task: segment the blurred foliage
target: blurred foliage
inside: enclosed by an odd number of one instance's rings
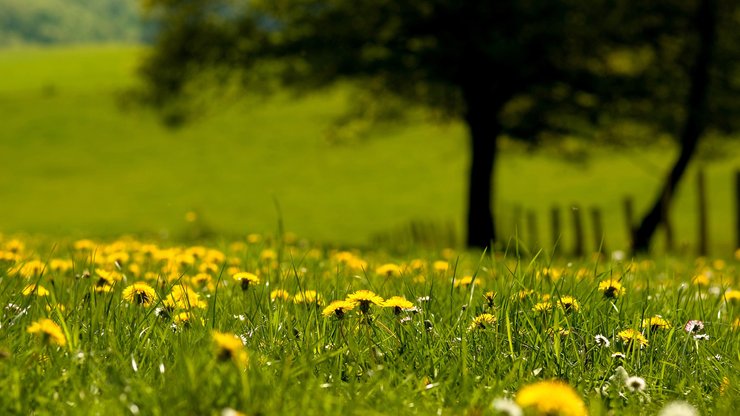
[[[366,92],[358,94],[357,104],[339,124],[345,128],[335,134],[353,136],[373,122],[398,118],[404,101],[424,104],[447,118],[461,116],[474,105],[487,107],[488,114],[497,113],[503,131],[510,137],[537,143],[575,136],[612,144],[631,145],[643,143],[645,137],[675,137],[684,117],[688,90],[688,67],[697,49],[697,39],[692,27],[697,0],[666,0],[644,3],[631,0],[583,2],[565,0],[542,2],[463,2],[438,0],[416,1],[320,1],[148,0],[145,4],[148,16],[164,28],[157,37],[156,48],[141,70],[149,84],[148,99],[159,106],[184,105],[182,99],[202,89],[189,87],[205,74],[236,71],[249,90],[264,84],[268,78],[302,91],[320,88],[345,79],[352,79]],[[738,129],[736,113],[740,106],[740,33],[736,30],[740,13],[736,1],[718,0],[717,4],[719,19],[717,50],[712,64],[710,133],[728,133]]]

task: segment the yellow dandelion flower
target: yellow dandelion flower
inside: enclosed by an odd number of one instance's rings
[[[268,262],[273,261],[277,259],[277,254],[274,250],[270,249],[265,249],[261,251],[260,256],[260,260],[266,262]]]
[[[346,300],[355,304],[359,306],[360,312],[364,313],[368,313],[371,304],[382,306],[384,299],[373,292],[368,290],[359,290],[347,296]]]
[[[730,290],[726,292],[725,292],[724,296],[725,302],[733,304],[737,304],[740,303],[740,290]]]
[[[489,291],[485,293],[484,292],[483,297],[484,299],[487,307],[489,308],[493,308],[494,306],[495,293],[493,291]]]
[[[446,272],[449,267],[449,263],[446,261],[442,260],[438,260],[433,262],[432,267],[434,271],[442,273]]]
[[[740,318],[735,318],[732,324],[732,329],[735,330],[740,330]]]
[[[216,358],[220,361],[231,361],[238,366],[242,368],[248,366],[248,355],[240,338],[231,333],[224,333],[217,331],[213,331],[212,336],[216,349]]]
[[[610,299],[614,299],[625,294],[626,290],[619,281],[611,279],[599,282],[598,290],[602,293],[604,297]]]
[[[241,285],[242,290],[246,291],[249,288],[250,284],[259,284],[260,280],[258,276],[254,274],[247,272],[240,272],[232,274],[232,278]]]
[[[455,280],[453,286],[456,287],[465,287],[469,286],[474,283],[473,282],[474,280],[472,276],[463,276],[462,278],[456,279]],[[477,285],[482,284],[482,280],[480,278],[476,278],[475,280],[475,284]]]
[[[49,319],[41,319],[41,320],[34,322],[27,328],[27,332],[41,337],[44,343],[54,344],[61,346],[66,345],[66,338],[61,328],[53,321]]]
[[[59,273],[64,273],[73,268],[73,261],[66,259],[52,259],[49,263],[49,269],[54,272]]]
[[[617,333],[617,338],[627,345],[630,349],[637,345],[642,348],[648,345],[648,341],[641,332],[635,330],[630,328]]]
[[[332,302],[323,310],[322,315],[326,317],[336,316],[337,318],[342,319],[346,313],[354,308],[355,304],[351,302],[344,300],[337,300]]]
[[[383,302],[382,306],[385,307],[392,308],[395,315],[400,314],[402,310],[412,309],[415,306],[409,301],[401,296],[393,296]]]
[[[552,303],[550,302],[538,302],[533,306],[532,311],[542,313],[550,311],[552,308]]]
[[[60,304],[58,303],[56,304],[46,304],[45,308],[47,312],[51,312],[57,310],[60,312],[66,312],[66,308],[64,304]]]
[[[123,299],[132,303],[147,307],[151,305],[156,301],[157,297],[155,290],[145,282],[137,282],[131,285],[130,285],[124,289],[122,295]]]
[[[580,312],[580,305],[574,297],[570,296],[564,296],[559,299],[558,304],[565,312]]]
[[[290,299],[291,295],[285,290],[281,289],[278,289],[271,291],[270,296],[271,301],[280,300],[286,301]]]
[[[516,299],[521,300],[519,301],[524,300],[528,298],[535,293],[534,292],[534,291],[530,289],[524,289],[514,293],[513,298]]]
[[[99,284],[103,284],[106,283],[111,285],[123,279],[123,277],[121,273],[117,271],[110,271],[100,268],[96,268],[95,273],[99,278],[102,282],[99,281]]]
[[[709,285],[709,277],[703,274],[698,274],[692,278],[692,284],[696,286],[698,286],[705,287]]]
[[[671,324],[665,319],[661,315],[656,315],[649,318],[643,319],[642,323],[642,327],[648,329],[652,331],[667,329],[671,329]]]
[[[376,274],[387,277],[398,277],[401,273],[401,267],[396,264],[391,263],[387,263],[380,266],[376,269]]]
[[[42,286],[34,284],[26,285],[22,291],[23,296],[29,296],[33,295],[41,297],[49,296],[50,292]]]
[[[120,266],[128,262],[130,258],[130,256],[127,252],[123,251],[117,251],[119,252],[114,252],[110,254],[106,257],[106,262],[112,265],[116,265]]]
[[[169,309],[173,309],[178,308],[188,310],[198,308],[203,309],[207,307],[206,302],[200,298],[199,294],[187,286],[181,285],[177,285],[172,288],[171,293],[162,302],[165,307]]]
[[[13,239],[6,242],[4,246],[7,251],[17,254],[22,253],[25,248],[25,243],[17,239]]]
[[[306,290],[295,294],[292,301],[296,304],[316,305],[320,305],[323,303],[323,299],[321,295],[317,291],[313,290]]]
[[[522,387],[516,395],[516,403],[525,410],[530,410],[536,415],[581,416],[587,416],[588,414],[586,407],[581,397],[572,387],[565,383],[560,381],[542,381]]]
[[[9,251],[4,251],[0,250],[0,262],[4,262],[13,263],[19,260],[20,258],[21,257],[17,254]]]
[[[20,273],[22,277],[29,278],[37,277],[43,272],[46,267],[44,263],[38,260],[31,260],[22,265],[20,269]]]
[[[496,324],[497,320],[496,316],[488,313],[484,313],[474,318],[468,329],[470,332],[477,329],[481,329],[481,330],[493,327]]]
[[[412,259],[408,264],[408,269],[412,271],[417,273],[421,273],[426,268],[426,264],[423,260],[419,259]]]
[[[558,280],[563,275],[564,271],[563,269],[555,268],[549,268],[545,267],[540,271],[537,272],[536,276],[539,280],[540,278],[547,279],[554,281]]]
[[[199,288],[209,288],[212,282],[212,277],[210,273],[200,272],[190,278],[190,283]]]
[[[176,325],[181,326],[185,328],[190,328],[194,322],[200,321],[200,325],[204,325],[204,321],[201,317],[199,321],[195,316],[194,316],[192,312],[188,311],[184,311],[177,314],[173,317],[173,323]]]

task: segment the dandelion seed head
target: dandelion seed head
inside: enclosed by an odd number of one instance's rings
[[[625,385],[629,391],[634,392],[640,392],[644,391],[646,387],[646,383],[644,379],[640,377],[636,376],[630,376],[625,381]]]
[[[522,416],[523,414],[522,410],[516,402],[510,399],[500,398],[496,398],[492,403],[491,407],[497,412],[504,415],[509,416]]]
[[[699,416],[699,411],[690,404],[686,402],[680,401],[676,401],[669,403],[662,408],[658,414],[658,416]]]

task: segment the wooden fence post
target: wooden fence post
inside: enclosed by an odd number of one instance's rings
[[[561,240],[562,232],[560,212],[560,208],[556,205],[551,206],[551,231],[553,254],[557,253],[562,242]],[[740,172],[739,175],[739,190],[740,192]]]
[[[697,173],[697,189],[698,211],[698,254],[705,257],[708,253],[708,241],[707,218],[707,209],[706,186],[704,170],[700,168]]]
[[[593,206],[591,209],[591,216],[593,227],[594,248],[594,252],[603,253],[607,252],[605,235],[604,234],[601,211],[599,207]]]
[[[571,208],[574,236],[574,242],[573,255],[576,257],[582,257],[584,254],[584,233],[582,220],[581,213],[579,206],[574,203]]]

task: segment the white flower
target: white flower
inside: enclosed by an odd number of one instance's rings
[[[625,369],[620,365],[615,369],[615,373],[609,379],[610,382],[613,381],[625,382],[629,377],[629,376]]]
[[[710,338],[708,334],[698,334],[693,336],[693,338],[696,340],[709,340]]]
[[[607,348],[610,346],[610,341],[604,336],[599,334],[594,337],[595,342],[598,346],[602,347]]]
[[[522,416],[523,413],[522,410],[513,400],[501,398],[496,398],[492,404],[492,408],[499,413],[509,416]]]
[[[691,405],[685,402],[679,401],[675,401],[670,403],[669,403],[664,407],[661,410],[658,414],[658,416],[699,416],[698,411]]]
[[[634,376],[630,376],[625,381],[625,385],[629,391],[634,392],[641,392],[646,388],[646,383],[644,379],[640,377]]]
[[[685,331],[691,333],[699,332],[703,330],[704,329],[704,325],[702,321],[698,320],[690,320],[685,324],[684,329]]]

